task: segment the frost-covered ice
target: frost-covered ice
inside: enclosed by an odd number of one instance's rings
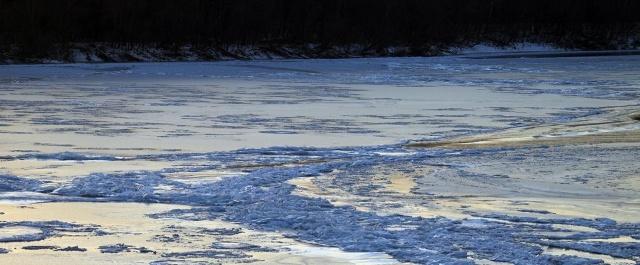
[[[0,66],[0,254],[0,263],[35,262],[46,255],[58,264],[89,262],[97,263],[202,264],[213,263],[300,264],[503,264],[634,264],[640,261],[640,172],[636,161],[640,153],[637,114],[640,92],[640,56],[475,59],[463,56],[430,58],[392,58],[328,60],[288,60],[244,62],[38,65]]]

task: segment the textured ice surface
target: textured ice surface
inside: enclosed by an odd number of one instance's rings
[[[100,234],[106,233],[95,226],[74,224],[58,221],[36,221],[10,222],[0,221],[0,242],[12,242],[35,241],[39,241],[49,237],[57,236],[61,234],[85,233]]]
[[[150,253],[155,252],[144,247],[136,247],[128,245],[122,244],[116,244],[114,245],[108,245],[100,246],[99,248],[102,253],[113,253],[130,252],[135,251],[133,252],[146,253]]]
[[[0,192],[24,191],[28,191],[37,190],[41,184],[41,182],[36,180],[7,175],[0,175]]]
[[[516,153],[520,150],[459,151],[437,150],[407,152],[399,146],[361,148],[345,148],[336,153],[333,149],[295,148],[279,148],[244,150],[231,152],[170,156],[169,159],[190,159],[194,156],[204,156],[214,162],[216,157],[223,158],[222,163],[236,163],[232,158],[240,158],[244,155],[253,156],[258,161],[298,161],[307,156],[317,156],[331,161],[288,167],[271,167],[246,168],[247,175],[225,179],[212,183],[188,185],[167,180],[160,172],[146,172],[105,175],[94,175],[78,178],[56,190],[56,194],[67,196],[85,196],[129,201],[177,203],[201,207],[170,212],[156,216],[205,220],[215,218],[240,223],[254,229],[272,231],[286,231],[291,236],[302,240],[341,248],[348,251],[369,252],[384,252],[401,261],[429,264],[435,262],[446,264],[471,264],[468,253],[472,252],[475,258],[518,264],[540,264],[555,263],[572,264],[599,263],[578,257],[544,255],[542,246],[554,246],[610,255],[614,257],[636,258],[638,243],[567,243],[562,240],[578,238],[578,235],[563,237],[544,235],[549,232],[567,232],[561,228],[554,228],[552,224],[571,225],[589,227],[598,231],[580,233],[579,238],[596,238],[625,236],[638,237],[639,224],[620,224],[610,219],[562,219],[471,213],[482,220],[479,226],[471,226],[462,221],[443,218],[423,218],[398,215],[383,215],[359,211],[351,207],[337,207],[325,200],[292,195],[293,186],[285,182],[294,178],[314,176],[339,171],[341,177],[335,179],[340,187],[357,189],[348,191],[355,194],[373,193],[377,187],[358,187],[375,167],[410,169],[419,165],[437,165],[450,168],[453,175],[468,179],[483,178],[491,181],[492,177],[465,172],[462,160],[493,155]],[[201,257],[232,254],[217,250],[213,251],[167,254],[166,257]],[[414,227],[406,230],[391,230],[387,228],[398,225]],[[380,155],[381,151],[406,154],[401,156]],[[598,251],[589,251],[597,246]]]
[[[116,175],[106,174],[93,174],[89,176],[75,179],[68,186],[66,185],[54,191],[54,194],[59,194],[84,197],[108,197],[116,199],[142,202],[152,200],[155,188],[163,184],[165,185],[169,184],[178,185],[180,184],[166,180],[160,175],[148,172],[132,173]]]

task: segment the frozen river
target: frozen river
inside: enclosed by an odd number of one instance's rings
[[[0,73],[0,264],[40,264],[44,258],[55,264],[245,264],[635,264],[640,262],[640,99],[640,56],[505,58],[450,56],[446,57],[319,60],[234,61],[227,62],[36,65],[2,65]]]

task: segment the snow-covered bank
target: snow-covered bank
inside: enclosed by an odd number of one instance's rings
[[[482,56],[500,54],[575,52],[578,50],[567,49],[544,43],[523,42],[499,46],[486,43],[450,46],[427,45],[423,46],[412,46],[402,45],[382,47],[368,44],[334,45],[330,46],[317,44],[286,45],[240,45],[200,46],[186,45],[176,46],[94,43],[78,43],[55,47],[47,54],[35,56],[20,55],[17,49],[10,48],[0,49],[0,64],[47,63],[90,63],[113,62],[155,62],[178,61],[199,61],[283,59],[326,58],[397,57],[455,55]],[[620,50],[632,50],[640,48],[631,43],[617,48]]]
[[[20,56],[10,49],[4,53],[0,51],[0,63],[8,64],[31,63],[89,63],[112,62],[152,62],[175,61],[207,61],[230,60],[310,58],[346,58],[396,56],[432,56],[446,53],[446,51],[435,47],[417,47],[399,46],[383,48],[360,44],[327,46],[318,44],[288,45],[238,45],[204,46],[181,45],[181,46],[111,44],[107,43],[77,43],[60,47],[53,47],[54,52],[50,52],[46,55],[36,56]]]

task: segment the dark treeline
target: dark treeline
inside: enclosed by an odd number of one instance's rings
[[[181,44],[203,45],[298,44],[312,43],[326,45],[362,44],[380,47],[398,45],[414,47],[458,45],[480,42],[487,42],[500,45],[520,41],[533,41],[549,43],[568,48],[603,49],[616,48],[629,39],[638,39],[640,16],[640,1],[635,0],[417,0],[148,0],[0,0],[0,45],[29,53],[45,52],[53,45],[63,45],[67,43],[160,44],[172,45]]]

